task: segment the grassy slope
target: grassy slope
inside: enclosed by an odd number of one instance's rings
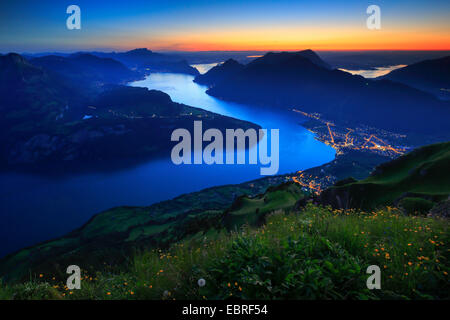
[[[408,194],[418,198],[424,198],[434,202],[446,199],[450,193],[450,142],[446,142],[423,147],[416,150],[393,161],[380,165],[371,176],[363,180],[330,188],[322,195],[322,199],[326,202],[339,206],[335,201],[336,195],[344,199],[348,199],[348,201],[342,200],[350,207],[357,207],[369,209],[382,205],[394,204],[398,199]]]
[[[138,248],[145,248],[158,246],[163,247],[199,232],[207,232],[212,228],[223,228],[222,220],[224,211],[232,204],[236,197],[243,195],[253,196],[265,192],[268,186],[274,183],[273,179],[263,179],[238,185],[232,185],[212,188],[180,196],[172,200],[162,202],[146,207],[119,207],[108,210],[93,217],[82,227],[62,237],[23,249],[0,260],[0,276],[8,280],[21,278],[28,275],[29,271],[46,270],[59,271],[61,265],[72,264],[97,266],[106,261],[112,264],[120,264],[131,250]],[[291,197],[290,205],[295,204],[295,199]],[[295,187],[297,191],[296,196],[300,197],[299,188]],[[270,207],[272,200],[263,207]]]
[[[448,220],[420,217],[403,216],[400,211],[389,207],[369,213],[352,210],[336,210],[310,205],[301,211],[281,210],[267,217],[266,223],[258,228],[248,226],[231,233],[220,231],[193,236],[175,244],[166,250],[146,250],[132,255],[125,270],[119,272],[105,266],[92,273],[84,270],[80,290],[68,291],[64,282],[57,279],[58,275],[43,273],[22,284],[0,286],[0,299],[206,299],[225,299],[232,297],[243,299],[396,299],[400,298],[427,299],[433,298],[448,299],[450,290],[448,274],[450,266]],[[381,290],[368,290],[366,286],[367,275],[366,270],[369,265],[378,265],[381,269]],[[200,288],[196,282],[200,279],[206,279],[206,285]]]
[[[93,217],[89,223],[65,237],[23,250],[4,259],[0,264],[1,272],[12,278],[19,277],[32,268],[32,281],[0,289],[0,298],[60,298],[102,299],[106,298],[152,298],[156,299],[185,298],[223,299],[232,295],[244,298],[448,298],[449,280],[448,220],[413,216],[403,216],[397,208],[385,207],[365,213],[354,210],[335,210],[309,205],[300,213],[293,204],[304,197],[298,186],[290,183],[268,188],[265,194],[257,195],[275,181],[268,179],[261,180],[236,186],[218,187],[187,195],[145,208],[119,207]],[[448,194],[448,162],[450,142],[426,147],[379,167],[373,175],[365,180],[342,185],[330,190],[352,190],[353,186],[375,186],[366,199],[372,199],[376,206],[407,191],[437,199]],[[60,280],[66,277],[64,266],[78,263],[88,274],[83,289],[68,295]],[[365,285],[365,268],[373,263],[382,267],[383,291],[367,291]],[[197,288],[196,281],[203,276],[209,284],[204,288]],[[134,254],[124,249],[128,246],[142,249]],[[268,213],[275,213],[260,229]],[[121,259],[120,269],[113,267]]]
[[[288,208],[293,207],[298,200],[304,197],[304,195],[298,185],[291,183],[269,188],[266,193],[251,198],[244,196],[236,200],[231,207],[226,213],[224,217],[224,225],[229,229],[237,228],[245,224],[258,225],[264,222],[264,218],[267,214],[276,210],[282,210]]]

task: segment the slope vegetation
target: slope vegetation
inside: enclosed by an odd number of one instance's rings
[[[396,159],[378,166],[368,178],[360,181],[350,181],[350,183],[339,183],[321,194],[321,202],[342,208],[361,208],[370,209],[379,206],[401,204],[405,202],[411,204],[414,198],[418,206],[423,207],[428,201],[428,206],[419,211],[427,211],[437,202],[444,200],[450,195],[450,142],[423,147]]]

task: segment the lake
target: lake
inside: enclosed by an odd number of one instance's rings
[[[360,75],[364,77],[365,78],[374,78],[386,75],[387,74],[394,70],[408,66],[406,65],[392,65],[394,66],[381,67],[377,67],[370,69],[353,70],[345,69],[342,68],[338,70],[344,71],[350,73],[354,75]]]
[[[110,172],[94,172],[62,176],[58,177],[19,173],[0,173],[0,210],[1,214],[0,235],[0,256],[29,245],[59,236],[79,227],[95,214],[112,207],[123,205],[142,206],[169,199],[182,194],[200,190],[208,187],[229,184],[234,184],[260,178],[260,165],[177,165],[172,164],[169,153],[166,159],[153,160],[136,166]],[[332,148],[314,139],[314,135],[299,125],[304,120],[298,113],[281,113],[255,107],[222,101],[206,94],[206,87],[193,83],[193,76],[188,75],[164,73],[154,73],[144,80],[131,83],[132,86],[140,86],[163,91],[169,94],[174,101],[255,123],[267,129],[275,128],[280,130],[280,161],[279,174],[288,173],[321,165],[334,159],[335,152]],[[210,66],[204,66],[202,71],[206,70]]]

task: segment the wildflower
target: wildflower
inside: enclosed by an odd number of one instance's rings
[[[107,295],[111,295],[111,292],[107,292]]]
[[[43,274],[40,274],[39,277],[42,278],[43,278]]]
[[[201,287],[205,286],[206,282],[205,279],[202,278],[198,280],[198,284],[200,288]]]

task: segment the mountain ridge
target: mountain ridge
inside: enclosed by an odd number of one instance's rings
[[[386,75],[376,78],[377,79],[386,79],[402,83],[430,93],[442,99],[450,100],[450,55],[442,58],[426,60],[403,67],[392,71]]]
[[[91,52],[91,54],[101,57],[108,57],[117,60],[121,62],[133,70],[137,70],[145,74],[153,72],[168,72],[189,74],[195,76],[199,74],[198,70],[191,66],[184,60],[178,57],[166,54],[154,52],[145,48],[139,48],[124,52]]]
[[[317,112],[322,114],[327,118],[346,123],[359,123],[400,133],[405,133],[413,131],[417,133],[441,135],[445,138],[450,136],[450,104],[439,100],[430,94],[389,80],[370,80],[338,70],[331,70],[320,67],[301,55],[278,53],[269,53],[264,56],[253,61],[247,65],[238,73],[226,77],[209,88],[207,93],[218,98],[237,102],[255,104],[271,108],[283,109],[296,108],[310,112]]]
[[[126,73],[117,75],[116,82],[122,82],[127,76],[136,76],[118,61],[82,54],[66,57],[55,56],[36,58],[41,66],[35,65],[18,54],[0,55],[0,113],[0,161],[3,169],[10,168],[20,169],[45,167],[51,164],[53,170],[77,169],[82,164],[88,166],[98,164],[106,160],[125,160],[142,161],[168,153],[172,145],[170,134],[174,127],[191,128],[194,120],[202,120],[205,128],[259,128],[258,125],[173,102],[169,96],[163,92],[141,88],[102,83],[87,90],[81,83],[93,84],[108,78],[108,72],[117,68]],[[76,63],[72,64],[74,60],[78,63],[87,64],[85,72],[81,72],[71,77],[65,77],[65,71],[81,69]],[[44,68],[51,64],[53,71]]]

